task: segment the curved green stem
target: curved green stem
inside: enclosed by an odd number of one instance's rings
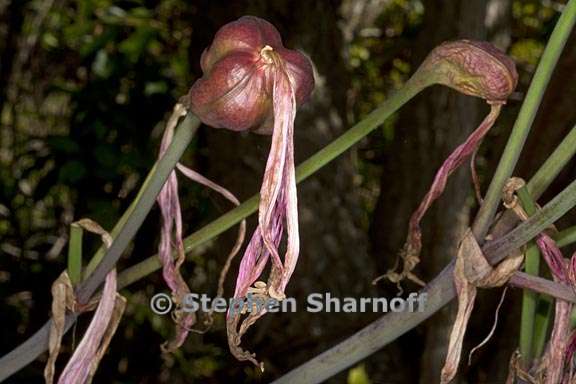
[[[548,158],[527,184],[528,191],[531,196],[540,196],[551,183],[558,175],[563,168],[573,157],[576,153],[576,124],[565,137],[552,154]]]

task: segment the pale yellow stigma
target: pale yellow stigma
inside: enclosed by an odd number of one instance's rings
[[[274,60],[273,57],[273,53],[274,51],[272,47],[268,45],[266,45],[261,49],[260,54],[263,60],[268,64],[272,64]]]

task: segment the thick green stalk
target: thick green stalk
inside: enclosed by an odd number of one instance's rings
[[[538,308],[535,316],[534,325],[535,329],[533,339],[533,356],[538,357],[543,355],[548,335],[548,330],[551,322],[554,305],[554,300],[550,297],[542,295],[538,303]]]
[[[562,231],[557,235],[556,235],[555,239],[559,247],[563,247],[569,244],[575,243],[576,241],[576,226],[573,226],[569,228]]]
[[[520,328],[520,343],[519,343],[522,360],[525,366],[529,365],[533,357],[533,338],[535,330],[535,317],[538,303],[539,295],[531,290],[524,289],[523,293]],[[524,271],[528,274],[538,277],[540,266],[540,254],[538,248],[534,246],[533,240],[525,255]],[[522,187],[517,193],[523,208],[527,215],[531,216],[536,212],[537,208],[526,187]]]
[[[483,239],[486,234],[498,208],[502,189],[505,183],[510,177],[515,167],[537,112],[545,91],[557,62],[576,21],[576,0],[570,0],[566,6],[553,31],[541,58],[513,128],[504,152],[491,182],[483,203],[474,222],[473,230],[477,239]]]

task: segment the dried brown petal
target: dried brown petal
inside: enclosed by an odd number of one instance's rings
[[[62,339],[64,333],[65,319],[66,311],[74,309],[75,301],[73,287],[67,272],[63,272],[53,284],[51,289],[52,297],[52,315],[51,326],[49,336],[49,355],[44,372],[44,377],[47,384],[52,384],[55,372],[55,363],[60,351]]]
[[[450,336],[446,361],[441,373],[441,383],[449,383],[456,374],[460,360],[464,336],[473,307],[478,287],[493,287],[503,285],[520,266],[523,260],[523,255],[518,252],[505,259],[494,268],[489,265],[470,228],[466,233],[459,247],[454,270],[454,281],[458,298],[458,312]]]

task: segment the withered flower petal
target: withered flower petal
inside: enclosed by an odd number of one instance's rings
[[[409,81],[427,85],[438,84],[448,86],[462,93],[485,99],[492,109],[477,129],[470,134],[464,143],[457,147],[448,157],[437,172],[431,187],[410,219],[407,240],[400,255],[404,262],[401,271],[390,270],[386,275],[392,282],[397,282],[403,278],[409,278],[417,283],[422,284],[412,271],[418,263],[422,245],[422,237],[420,222],[433,202],[440,197],[445,189],[449,176],[469,158],[475,153],[485,136],[494,124],[505,101],[516,87],[518,77],[513,60],[489,43],[465,40],[444,43],[433,49]]]

